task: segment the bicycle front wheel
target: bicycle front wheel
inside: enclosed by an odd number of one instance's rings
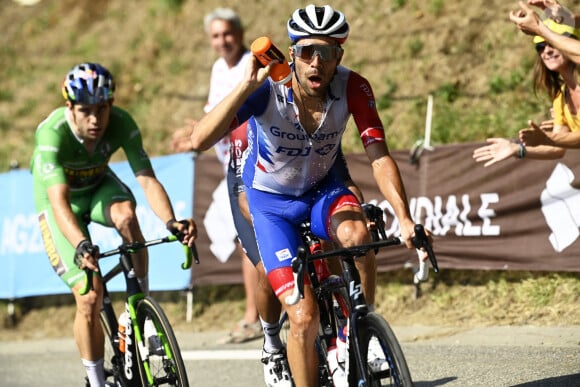
[[[358,320],[358,335],[360,342],[360,347],[363,363],[367,368],[363,370],[358,370],[359,376],[365,375],[369,386],[412,386],[412,378],[405,357],[398,341],[394,333],[389,325],[382,316],[375,313],[370,313]]]
[[[144,386],[166,386],[185,387],[189,386],[185,367],[177,340],[168,319],[159,304],[152,297],[146,297],[139,302],[137,309],[137,323],[142,337],[141,350],[137,350],[137,357]]]

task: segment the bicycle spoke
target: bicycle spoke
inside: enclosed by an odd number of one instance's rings
[[[188,386],[188,382],[185,368],[177,341],[167,318],[158,303],[152,298],[147,297],[139,303],[138,308],[137,315],[139,327],[143,335],[143,352],[145,356],[139,353],[138,358],[143,364],[147,378],[153,379],[152,386],[170,386],[181,387]],[[147,323],[151,326],[146,327]]]

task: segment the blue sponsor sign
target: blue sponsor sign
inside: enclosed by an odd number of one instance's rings
[[[0,299],[12,299],[31,296],[68,293],[69,289],[54,272],[50,264],[43,245],[32,195],[32,176],[28,170],[15,170],[0,175],[0,221]],[[193,217],[193,189],[194,163],[191,154],[178,154],[151,159],[157,177],[164,186],[169,195],[178,219]],[[178,290],[188,287],[191,271],[180,269],[185,257],[182,246],[178,242],[150,247],[149,252],[149,281],[151,291]],[[111,167],[123,182],[130,187],[137,200],[137,214],[145,239],[155,239],[168,235],[165,226],[149,207],[143,192],[136,180],[127,162],[111,162]],[[115,230],[95,224],[89,226],[94,243],[103,251],[117,247],[122,242]],[[109,291],[121,291],[125,289],[121,276],[110,281]],[[103,273],[116,263],[117,259],[112,257],[101,261],[101,269]]]

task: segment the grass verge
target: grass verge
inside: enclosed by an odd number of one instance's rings
[[[580,273],[444,270],[438,275],[431,275],[429,281],[421,285],[421,296],[416,298],[416,288],[412,285],[410,270],[402,270],[379,274],[375,308],[394,326],[426,325],[461,327],[503,325],[567,326],[580,324]],[[194,289],[194,298],[191,322],[186,320],[187,301],[184,292],[154,292],[153,296],[161,303],[176,331],[214,331],[227,330],[243,316],[244,308],[243,286],[205,286]],[[14,314],[9,315],[7,302],[0,303],[0,314],[3,324],[0,334],[0,340],[13,340],[44,337],[67,337],[72,335],[72,323],[75,312],[73,300],[70,295],[26,298],[16,301]],[[118,311],[122,306],[122,299],[119,294],[114,294],[114,303]]]

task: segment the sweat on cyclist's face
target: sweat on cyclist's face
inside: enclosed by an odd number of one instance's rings
[[[290,54],[294,63],[296,76],[300,84],[308,95],[315,96],[324,96],[327,88],[334,75],[342,57],[342,50],[334,39],[322,37],[314,37],[300,40],[290,47]]]
[[[96,104],[70,104],[70,102],[67,104],[72,113],[73,122],[76,127],[74,130],[77,136],[87,142],[94,142],[100,139],[104,134],[109,122],[109,118],[112,104],[112,101],[106,101]]]

